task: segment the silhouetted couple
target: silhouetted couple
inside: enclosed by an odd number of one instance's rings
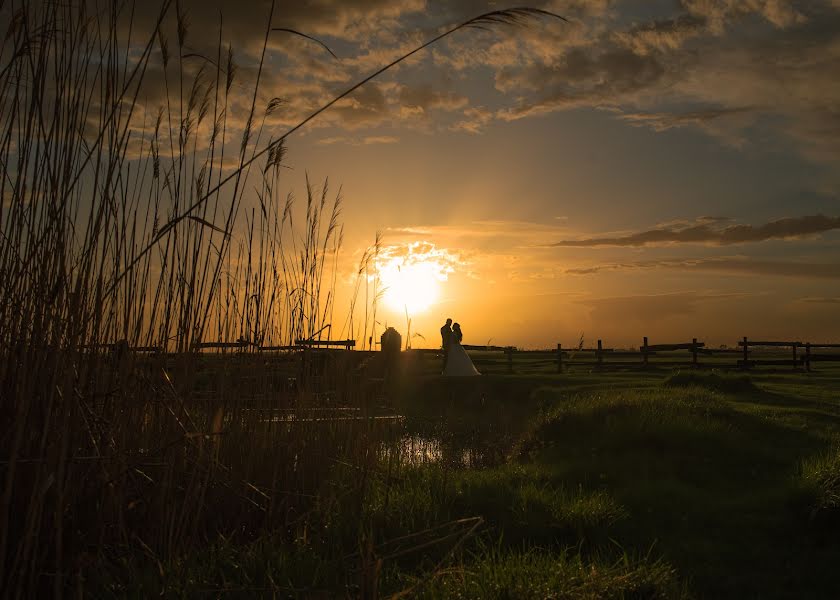
[[[459,322],[452,324],[452,319],[448,318],[445,323],[441,328],[442,347],[444,358],[444,363],[443,376],[475,376],[480,374],[475,367],[461,344],[463,336]]]

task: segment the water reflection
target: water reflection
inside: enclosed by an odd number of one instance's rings
[[[450,438],[432,437],[416,433],[406,432],[399,440],[396,446],[397,455],[401,465],[416,466],[426,464],[441,464],[449,467],[466,468],[484,468],[499,464],[505,460],[505,454],[502,448],[488,443],[468,444],[463,444],[464,440],[457,440]],[[386,459],[391,456],[391,449],[387,447],[383,449]]]

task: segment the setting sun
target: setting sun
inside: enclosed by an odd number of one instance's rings
[[[377,271],[384,288],[383,301],[388,308],[401,314],[406,312],[411,316],[424,312],[439,301],[441,293],[441,283],[448,279],[448,274],[452,273],[458,261],[457,257],[448,251],[426,242],[412,242],[405,244],[389,246],[382,249],[377,262]]]
[[[438,270],[436,265],[432,263],[399,264],[394,260],[380,268],[379,274],[385,287],[383,299],[387,306],[393,310],[401,312],[406,311],[412,315],[426,310],[439,299],[440,288]]]

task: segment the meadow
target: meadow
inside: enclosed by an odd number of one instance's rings
[[[213,54],[191,52],[189,19],[178,3],[164,2],[155,22],[138,25],[128,4],[93,11],[85,2],[4,4],[0,73],[0,546],[0,595],[7,597],[400,597],[471,597],[668,598],[694,595],[831,596],[837,589],[838,529],[837,372],[728,374],[652,371],[556,373],[519,364],[512,375],[476,360],[486,376],[471,382],[443,381],[435,358],[405,353],[400,373],[388,375],[378,353],[289,349],[300,340],[377,338],[377,302],[382,292],[374,264],[382,241],[376,238],[355,269],[348,309],[335,305],[343,241],[341,193],[327,183],[286,176],[286,138],[400,59],[349,87],[278,134],[286,100],[260,87],[270,35],[302,35],[265,25],[263,49],[242,59],[224,40],[223,18]],[[447,30],[417,49],[464,29],[519,25],[552,16],[528,8],[488,13]],[[202,353],[201,348],[234,342],[239,350]]]
[[[412,373],[389,382],[384,401],[363,407],[357,421],[320,415],[318,429],[351,432],[363,423],[371,461],[329,458],[332,468],[305,511],[248,541],[226,536],[208,540],[201,550],[165,564],[153,564],[146,555],[130,557],[131,578],[90,579],[98,595],[157,594],[310,597],[360,596],[367,597],[560,598],[835,597],[840,583],[835,565],[840,557],[840,437],[839,372],[791,373],[672,372],[668,371],[526,375],[488,374],[477,380],[451,380],[436,375],[431,361],[426,373]],[[296,426],[285,421],[270,434],[279,447]]]
[[[446,400],[447,383],[433,378],[427,383],[434,390],[415,406],[418,422],[430,423],[429,412],[445,415],[444,454],[466,466],[452,485],[452,506],[467,506],[485,519],[496,554],[478,555],[448,582],[468,597],[513,597],[543,594],[545,580],[527,570],[528,553],[561,548],[579,559],[594,562],[593,573],[620,565],[632,586],[622,590],[605,587],[589,597],[833,597],[840,587],[834,566],[840,547],[837,541],[838,371],[810,375],[767,372],[748,376],[723,372],[657,372],[492,376],[481,393],[462,403],[468,392]],[[587,586],[608,585],[589,581],[573,592],[558,592],[558,597],[588,597]],[[476,439],[486,445],[479,468],[473,468]],[[521,569],[519,578],[504,566],[517,563]],[[481,586],[498,584],[501,594]],[[635,568],[647,574],[641,581]]]

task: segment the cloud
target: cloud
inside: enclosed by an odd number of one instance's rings
[[[696,244],[727,245],[759,242],[776,239],[791,239],[840,229],[840,217],[833,217],[822,215],[815,215],[779,219],[759,226],[745,225],[730,225],[722,228],[718,225],[703,222],[694,225],[682,227],[664,227],[620,236],[587,238],[578,240],[564,240],[548,245],[554,247],[591,247],[606,246],[637,247],[653,245],[691,243]]]
[[[721,32],[729,24],[734,21],[753,14],[757,14],[776,26],[784,28],[807,21],[807,17],[795,7],[796,2],[789,0],[683,0],[683,4],[689,13],[696,16],[701,16],[707,20],[714,31]]]
[[[614,33],[614,38],[617,42],[628,47],[638,54],[645,55],[655,51],[671,51],[680,49],[687,40],[697,37],[706,32],[708,22],[706,18],[688,14],[684,14],[675,18],[662,20],[656,20],[634,26],[628,30]]]
[[[432,109],[455,110],[466,106],[469,101],[467,97],[448,91],[443,91],[429,84],[424,84],[413,86],[401,85],[399,93],[399,101],[401,105],[420,108],[424,111]]]
[[[682,112],[630,113],[619,114],[618,118],[634,126],[648,127],[658,132],[662,132],[672,129],[692,126],[701,128],[713,135],[727,141],[734,147],[741,147],[747,142],[742,131],[755,120],[760,108],[749,106],[740,107],[714,108]]]
[[[488,255],[495,255],[500,252],[505,253],[520,249],[533,249],[540,248],[540,242],[547,237],[568,234],[570,230],[563,222],[550,224],[513,220],[485,220],[481,221],[466,221],[448,225],[425,225],[386,229],[387,238],[406,241],[415,240],[419,237],[432,240],[448,247],[466,247],[478,250]]]
[[[365,87],[320,116],[307,127],[330,127],[346,131],[396,125],[415,129],[480,133],[496,120],[509,121],[574,108],[606,108],[628,124],[664,131],[675,128],[697,128],[734,146],[746,146],[755,135],[756,122],[793,142],[793,148],[811,160],[835,164],[840,157],[840,84],[834,74],[840,69],[840,14],[836,0],[689,0],[657,5],[644,17],[629,17],[624,3],[610,0],[546,0],[537,4],[571,18],[569,24],[549,20],[526,27],[464,32],[412,59],[407,80],[428,78],[431,63],[438,67],[431,82],[394,84],[388,77]],[[324,39],[341,57],[337,61],[315,43],[291,34],[271,33],[258,101],[260,111],[275,96],[285,97],[286,104],[266,121],[272,132],[281,133],[363,76],[438,32],[441,25],[454,23],[492,8],[485,0],[429,4],[423,0],[324,0],[277,4],[270,24],[268,0],[241,3],[233,10],[220,1],[183,0],[189,26],[182,54],[198,54],[215,59],[219,35],[224,49],[232,44],[239,68],[230,103],[228,129],[235,138],[245,124],[266,26],[293,28]],[[167,103],[159,45],[155,44],[153,65],[147,70],[140,101],[151,114]],[[169,102],[176,107],[181,85],[175,85],[179,51],[174,9],[164,22],[164,37],[169,40]],[[157,13],[151,2],[137,5],[131,39],[139,43],[146,38]],[[195,57],[184,59],[186,90],[202,61]],[[454,88],[444,77],[453,75],[470,83]],[[474,84],[478,77],[493,81],[493,90]]]
[[[460,131],[473,134],[477,134],[481,132],[485,126],[493,120],[494,116],[492,111],[484,107],[467,108],[463,113],[465,118],[451,125],[450,129],[454,131]]]
[[[840,305],[840,297],[806,297],[796,300],[799,302],[808,304],[829,305]]]
[[[516,106],[500,110],[497,115],[501,120],[510,121],[557,110],[591,106],[614,105],[629,100],[636,94],[663,84],[668,75],[667,66],[654,56],[637,54],[631,50],[619,47],[610,47],[595,52],[585,49],[572,49],[552,64],[533,64],[523,69],[505,69],[496,75],[496,89],[507,93],[516,90],[524,90],[535,92],[532,97],[521,100]]]
[[[337,37],[355,41],[369,39],[377,30],[409,15],[418,13],[425,8],[425,0],[315,0],[310,2],[279,2],[275,4],[271,25],[277,27],[287,27],[312,35]],[[225,38],[240,48],[252,51],[261,46],[272,2],[265,0],[253,0],[232,5],[224,0],[182,0],[181,5],[189,25],[187,43],[199,45],[201,36],[214,42],[221,22]],[[138,3],[134,13],[134,24],[140,32],[150,29],[158,14],[159,2]],[[272,36],[270,43],[280,45],[285,44],[289,37],[278,34]],[[175,14],[175,2],[171,11]]]
[[[762,116],[778,117],[769,125],[796,142],[796,148],[813,161],[832,161],[840,157],[840,88],[832,74],[840,68],[840,46],[835,37],[840,17],[835,2],[780,0],[683,0],[675,14],[657,13],[628,23],[621,4],[607,0],[556,0],[542,5],[572,18],[570,23],[540,22],[525,28],[504,28],[458,35],[413,59],[412,72],[423,74],[428,59],[460,75],[471,69],[485,77],[490,66],[496,92],[494,96],[471,85],[468,93],[453,91],[443,78],[422,84],[394,85],[386,79],[365,87],[321,116],[311,126],[351,130],[397,124],[401,127],[480,133],[495,120],[510,121],[555,111],[584,107],[609,108],[626,123],[662,131],[693,126],[739,148],[748,144],[752,127]],[[278,6],[271,23],[322,37],[339,52],[340,60],[334,60],[316,44],[289,34],[271,34],[269,41],[271,67],[264,70],[263,105],[275,94],[288,96],[286,105],[270,122],[278,126],[291,126],[353,81],[427,39],[441,25],[460,21],[489,9],[483,0],[430,5],[421,0],[319,0]],[[233,43],[240,65],[240,85],[245,89],[255,76],[269,4],[255,1],[224,12],[223,41]],[[184,0],[190,26],[186,50],[213,56],[220,14],[204,2]],[[164,98],[159,77],[148,108],[156,110]],[[172,53],[176,47],[174,17],[165,23]],[[143,7],[138,22],[150,22],[155,11]],[[756,17],[766,26],[755,30]]]
[[[757,260],[741,257],[717,257],[715,258],[681,259],[613,263],[566,269],[564,274],[573,275],[589,275],[605,272],[662,269],[670,269],[691,272],[707,272],[740,275],[783,277],[840,280],[840,263],[821,263],[798,261],[781,261]]]
[[[478,46],[473,40],[454,39],[433,51],[434,62],[459,71],[491,67],[498,96],[492,120],[508,121],[577,108],[606,108],[628,123],[663,131],[676,127],[693,127],[740,148],[755,138],[755,124],[791,142],[791,148],[812,161],[835,164],[840,157],[840,84],[834,75],[840,68],[840,17],[836,0],[682,0],[675,15],[654,11],[648,19],[628,20],[620,3],[602,3],[603,10],[576,14],[569,25],[535,27],[513,33],[502,31]],[[491,121],[478,123],[468,118],[452,129],[475,133]],[[552,8],[569,15],[566,4],[558,1]],[[486,97],[470,104],[491,105]]]
[[[444,248],[427,241],[416,241],[412,242],[385,245],[380,248],[375,260],[375,266],[379,271],[390,270],[397,270],[418,265],[424,265],[431,269],[437,279],[442,281],[457,270],[465,270],[469,264],[469,259],[462,253],[454,249]]]
[[[358,138],[343,136],[334,136],[320,139],[317,143],[320,145],[324,145],[345,144],[355,146],[381,144],[393,144],[399,142],[399,138],[392,136],[383,136],[367,136]]]

